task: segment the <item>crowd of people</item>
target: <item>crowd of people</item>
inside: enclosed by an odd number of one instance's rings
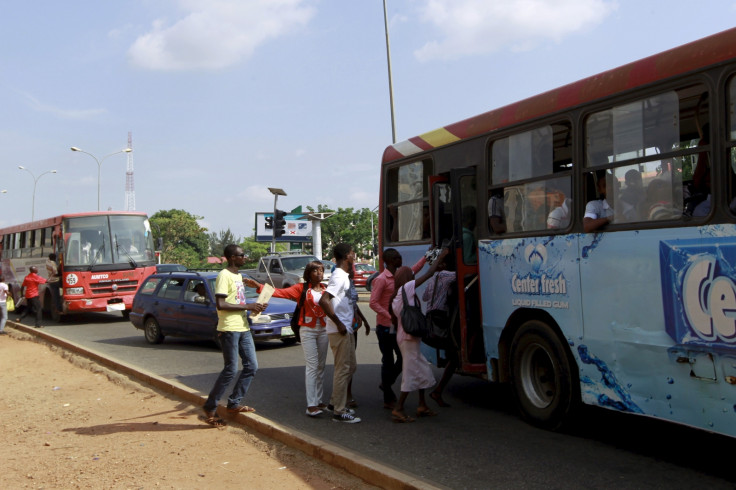
[[[305,360],[306,415],[313,418],[329,412],[333,421],[352,424],[362,422],[356,411],[358,405],[351,393],[352,378],[357,369],[356,350],[359,329],[364,328],[367,336],[370,332],[370,326],[358,307],[356,290],[353,281],[355,253],[349,244],[341,243],[333,248],[335,266],[327,284],[323,285],[324,265],[320,260],[306,265],[302,283],[273,291],[272,296],[296,301],[300,340]],[[442,398],[442,390],[457,366],[456,362],[449,363],[438,386],[429,364],[419,350],[420,339],[404,332],[400,319],[404,294],[415,301],[415,289],[444,268],[448,249],[443,249],[424,275],[414,278],[427,262],[423,256],[412,268],[403,266],[401,255],[394,249],[386,249],[383,255],[384,271],[373,280],[370,306],[376,313],[376,332],[382,357],[379,389],[383,392],[383,407],[390,411],[392,421],[399,423],[413,422],[416,418],[406,415],[405,404],[410,393],[416,391],[420,394],[415,416],[424,417],[438,415],[426,404],[425,391],[434,387],[429,396],[441,407],[450,407]],[[226,423],[217,415],[218,402],[236,376],[239,356],[243,367],[227,400],[227,413],[243,413],[256,411],[243,402],[258,368],[255,350],[246,315],[248,311],[259,313],[266,308],[266,303],[246,303],[244,286],[256,288],[259,294],[265,286],[238,273],[245,259],[242,247],[232,244],[223,250],[228,266],[219,273],[214,287],[218,317],[218,336],[222,345],[224,365],[204,405],[204,421],[218,428]],[[432,301],[440,308],[446,308],[447,289],[455,274],[447,272],[432,283]],[[334,365],[331,396],[327,400],[324,380],[328,346],[332,353]],[[400,394],[397,398],[393,386],[401,374]]]

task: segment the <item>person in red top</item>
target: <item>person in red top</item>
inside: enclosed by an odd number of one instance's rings
[[[311,261],[305,268],[303,276],[304,282],[282,289],[275,289],[272,297],[285,298],[302,304],[299,313],[300,336],[305,358],[305,378],[307,402],[306,416],[315,417],[323,413],[327,406],[323,401],[324,393],[324,373],[328,349],[328,339],[326,329],[325,313],[319,305],[319,301],[325,289],[322,283],[324,272],[324,265],[319,261]],[[256,288],[259,294],[264,286],[249,278],[245,278],[244,282],[247,286]]]
[[[392,386],[401,372],[403,360],[397,341],[396,325],[393,324],[389,310],[390,301],[394,291],[394,272],[403,265],[402,255],[395,249],[389,248],[383,251],[382,257],[384,264],[384,269],[380,275],[376,276],[372,283],[369,307],[376,312],[376,332],[382,357],[381,374],[381,384],[379,388],[383,391],[384,401],[384,408],[391,409],[395,407],[397,397],[393,391]],[[411,269],[414,274],[418,273],[426,263],[426,257],[423,256]]]
[[[31,308],[34,310],[35,316],[35,328],[42,328],[41,322],[42,316],[42,310],[39,295],[39,284],[46,284],[46,279],[38,275],[38,269],[34,266],[30,266],[30,272],[23,281],[22,286],[22,293],[26,300],[26,306],[17,321],[20,322],[26,316],[27,316]]]

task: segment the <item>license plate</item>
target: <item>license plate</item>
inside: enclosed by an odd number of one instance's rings
[[[112,304],[108,304],[106,309],[108,312],[113,311],[124,311],[125,309],[125,304],[123,303],[110,303]]]
[[[282,327],[281,332],[281,336],[289,336],[294,335],[294,333],[292,327],[288,326],[290,327]]]

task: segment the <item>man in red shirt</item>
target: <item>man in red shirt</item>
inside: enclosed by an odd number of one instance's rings
[[[34,266],[30,266],[30,272],[23,281],[22,286],[22,293],[26,300],[26,306],[17,321],[20,322],[27,315],[32,307],[35,314],[35,328],[41,328],[42,310],[39,295],[39,284],[46,284],[46,279],[38,275],[38,269]]]
[[[397,399],[392,387],[402,370],[403,361],[396,338],[396,326],[392,324],[389,309],[389,303],[394,291],[394,272],[403,265],[403,259],[399,252],[392,248],[385,249],[382,255],[384,266],[382,273],[375,277],[372,283],[371,294],[369,306],[376,312],[376,332],[382,357],[381,374],[381,383],[379,387],[383,392],[384,400],[384,408],[393,409]],[[416,275],[426,263],[426,257],[423,256],[411,269]]]

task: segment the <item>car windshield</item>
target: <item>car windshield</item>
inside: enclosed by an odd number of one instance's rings
[[[369,264],[355,264],[355,268],[360,271],[371,272],[375,271],[375,268]]]
[[[301,270],[305,269],[308,263],[318,260],[316,256],[301,256],[299,257],[285,257],[281,259],[282,264],[285,271],[290,271]]]
[[[259,297],[256,289],[248,287],[249,286],[244,286],[246,299],[251,299]],[[216,278],[208,278],[208,283],[214,296],[216,282]]]

